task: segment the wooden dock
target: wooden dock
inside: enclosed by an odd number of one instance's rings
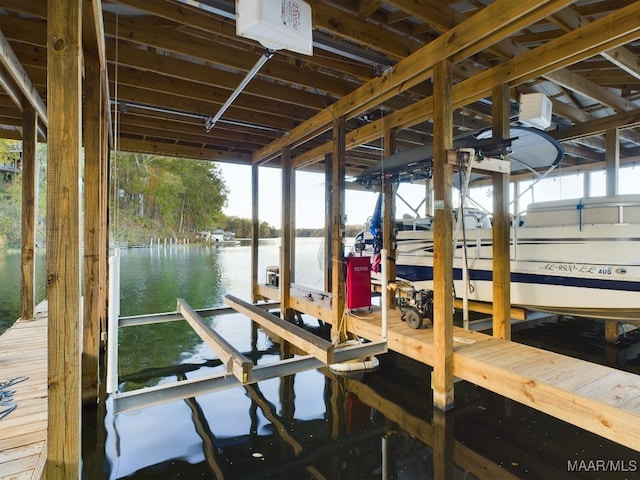
[[[455,376],[599,435],[636,451],[640,451],[637,440],[640,429],[640,376],[521,344],[499,339],[477,332],[454,328],[453,372]],[[47,331],[46,303],[37,308],[36,320],[27,322],[19,321],[0,337],[0,382],[27,375],[27,380],[11,387],[17,408],[0,421],[0,480],[35,479],[41,477],[46,459],[47,425]],[[412,329],[401,320],[398,312],[392,309],[388,314],[388,349],[432,366],[434,362],[433,328]],[[381,312],[375,305],[371,311],[363,309],[346,316],[347,328],[359,336],[374,341],[381,341]],[[330,324],[331,318],[330,298],[320,292],[310,291],[298,296],[300,289],[295,289],[296,293],[291,300],[295,308]],[[277,300],[277,289],[263,290]]]
[[[7,382],[14,378],[24,376],[28,379],[5,389],[14,391],[10,401],[17,405],[16,409],[0,420],[0,480],[11,480],[41,479],[46,459],[47,425],[47,328],[46,303],[39,305],[36,311],[36,319],[32,321],[18,321],[0,337],[0,382]],[[1,412],[6,407],[0,407]]]
[[[640,376],[630,373],[522,344],[497,338],[481,333],[454,327],[453,373],[455,377],[465,380],[640,452],[638,437],[640,430]],[[428,365],[434,366],[433,328],[412,329],[403,322],[397,309],[388,313],[388,327],[387,340],[389,349]],[[379,307],[373,306],[371,313],[364,308],[346,317],[347,329],[360,337],[373,341],[381,340],[381,313]],[[292,307],[331,324],[330,298],[310,290],[308,294],[298,296],[304,287],[291,288],[297,295],[291,298]],[[278,290],[262,287],[259,292],[265,296],[272,292],[277,294]]]

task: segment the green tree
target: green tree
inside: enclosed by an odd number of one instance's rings
[[[20,248],[21,243],[22,193],[22,175],[8,172],[0,172],[0,247]],[[36,240],[41,246],[44,242],[44,223],[46,208],[46,161],[40,160],[40,165],[38,202],[36,226]],[[20,158],[21,142],[10,140],[0,140],[0,164],[11,167],[20,167],[21,157]],[[39,159],[46,158],[46,145],[39,145],[37,154]]]
[[[16,175],[9,179],[0,181],[0,247],[4,246],[14,248],[19,247],[21,242],[21,202],[22,188],[21,175]]]
[[[208,162],[138,154],[127,153],[121,155],[115,160],[112,181],[117,200],[116,205],[123,223],[127,222],[131,225],[138,225],[154,233],[186,236],[201,230],[208,230],[216,228],[223,224],[222,208],[225,207],[228,190],[217,166]],[[125,231],[119,238],[124,239]]]

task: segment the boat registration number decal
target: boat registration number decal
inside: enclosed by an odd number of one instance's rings
[[[578,264],[558,263],[547,263],[547,264],[540,266],[540,270],[565,273],[577,273],[599,275],[612,275],[614,271],[613,267],[607,266],[602,266]]]

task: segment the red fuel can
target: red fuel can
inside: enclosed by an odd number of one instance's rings
[[[346,298],[347,308],[352,309],[371,306],[371,286],[370,263],[370,258],[366,256],[356,257],[358,256],[346,257]]]

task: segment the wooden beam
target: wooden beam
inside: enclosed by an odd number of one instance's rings
[[[454,397],[453,382],[453,295],[452,194],[452,167],[446,162],[446,151],[453,147],[453,132],[451,98],[453,80],[452,75],[452,62],[447,59],[436,64],[434,74],[434,117],[433,160],[434,208],[434,319],[434,352],[433,395],[434,407],[445,411],[453,408]]]
[[[436,62],[456,55],[463,51],[468,56],[497,41],[508,36],[524,26],[518,21],[524,19],[531,24],[545,16],[547,7],[553,10],[571,2],[569,0],[559,1],[527,0],[516,3],[508,0],[499,0],[481,10],[475,15],[447,31],[440,36],[397,64],[382,76],[374,78],[302,124],[294,128],[286,135],[253,154],[253,162],[260,162],[273,158],[285,144],[294,145],[301,139],[311,137],[325,130],[335,117],[352,116],[384,101],[432,76],[432,67]],[[382,128],[377,135],[382,135]]]
[[[101,285],[100,268],[101,237],[104,233],[102,226],[106,212],[103,208],[104,204],[102,197],[102,172],[103,154],[102,131],[104,111],[102,109],[102,69],[98,62],[98,56],[85,57],[84,107],[84,196],[84,217],[83,308],[82,392],[83,403],[95,403],[98,398],[99,366],[99,353],[101,321],[104,310],[101,301],[100,289]]]
[[[218,333],[209,326],[203,320],[184,300],[179,298],[177,301],[177,310],[186,320],[193,329],[200,337],[213,351],[227,368],[228,373],[232,373],[235,378],[242,383],[248,383],[252,381],[251,376],[253,365],[252,361],[247,358],[230,344]]]
[[[360,18],[358,13],[332,7],[325,1],[312,1],[312,9],[314,30],[327,32],[332,36],[357,44],[365,44],[378,51],[397,60],[404,58],[411,53],[411,46],[415,44],[410,37],[404,42],[398,41],[398,36],[393,32]]]
[[[233,49],[238,53],[255,51],[256,42],[236,35],[235,21],[226,19],[222,19],[216,14],[178,0],[151,2],[147,0],[119,0],[120,5],[125,5],[148,12],[156,16],[176,23],[176,30],[183,30],[185,25],[189,27],[184,38],[194,37],[193,30],[198,29],[196,36],[205,32],[205,37],[228,39],[230,45],[241,45],[243,49]],[[367,22],[358,21],[353,17],[339,16],[345,12],[334,7],[326,8],[326,17],[342,20],[349,18],[349,26],[345,29],[353,31],[360,31],[361,36],[366,38],[380,36],[379,29]],[[353,62],[349,65],[345,65],[339,58],[339,68],[350,76],[366,79],[371,78],[371,69]],[[317,6],[325,7],[324,2],[317,2],[312,5],[314,28],[319,30],[326,27],[331,30],[331,21],[323,22],[321,16],[316,16]],[[338,68],[335,64],[336,60],[327,55],[322,55],[321,58],[314,58],[314,63],[321,67]],[[325,88],[331,80],[317,70],[314,81],[318,86],[319,90],[330,91]],[[283,64],[287,63],[291,66],[292,60],[300,58],[295,53],[282,50],[278,52],[278,58],[284,58]],[[348,82],[334,78],[335,85],[331,88],[347,88]],[[290,75],[296,76],[307,84],[309,80],[302,72],[292,71]],[[234,54],[228,54],[224,52],[208,52],[208,54],[220,54],[222,58],[233,58]],[[390,42],[396,44],[395,39],[385,35],[378,43]],[[157,34],[167,27],[160,26],[151,30],[151,34]],[[138,28],[149,28],[145,24],[137,23]],[[232,91],[239,82],[235,81]],[[272,71],[271,67],[267,66],[266,70]],[[399,48],[391,46],[384,46],[388,48]],[[188,50],[181,53],[189,54]],[[236,77],[230,74],[231,79]],[[270,88],[273,92],[273,83]],[[396,51],[396,56],[401,54]]]
[[[625,16],[632,16],[639,7],[635,2],[622,14],[616,11],[605,20],[601,19],[581,29],[579,33],[573,32],[562,37],[552,44],[539,47],[457,84],[453,87],[453,107],[459,108],[488,95],[495,86],[507,82],[512,85],[549,72],[556,68],[555,63],[564,58],[571,57],[578,62],[576,55],[584,51],[583,42],[572,40],[576,37],[581,39],[588,38],[594,30],[603,29],[607,30],[615,29],[614,39],[626,38],[628,32],[634,32],[640,27],[631,21],[624,21]],[[408,128],[430,119],[433,115],[433,97],[427,97],[371,123],[349,133],[347,143],[350,148],[382,137],[385,128]],[[635,125],[639,120],[637,109],[633,114],[629,111],[629,121]],[[592,122],[604,122],[608,124],[610,120],[597,119]],[[587,27],[589,31],[581,31]],[[584,132],[578,135],[585,136]],[[584,58],[589,58],[585,53]],[[569,127],[572,131],[575,127]]]
[[[468,303],[468,307],[470,311],[492,315],[493,313],[493,303],[474,301],[470,300]],[[510,318],[520,320],[527,320],[527,310],[521,307],[512,306],[509,316]],[[463,306],[463,303],[461,299],[457,298],[454,301],[454,307],[460,310]]]
[[[358,18],[365,19],[372,15],[380,6],[380,0],[358,0]]]
[[[493,336],[510,340],[511,336],[511,323],[510,314],[511,310],[510,287],[510,225],[508,208],[510,191],[510,176],[509,172],[493,174],[493,225],[492,229],[493,241],[493,275],[492,279],[493,291]],[[508,138],[510,130],[510,101],[508,84],[503,84],[493,88],[492,101],[492,132],[494,138]]]
[[[418,17],[428,22],[431,27],[443,32],[448,30],[453,27],[452,21],[453,13],[451,9],[447,5],[443,5],[442,2],[421,2],[402,0],[393,0],[385,2],[412,16]]]
[[[251,165],[251,184],[252,202],[251,255],[251,283],[252,301],[256,301],[259,297],[258,292],[258,272],[259,250],[258,246],[259,242],[259,165]]]
[[[95,60],[101,68],[106,70],[107,65],[104,28],[102,16],[102,0],[83,0],[83,47],[85,51],[89,51],[96,56]],[[108,90],[103,93],[108,94]],[[102,84],[103,88],[107,85]]]
[[[206,85],[193,81],[187,77],[176,78],[162,74],[131,68],[119,67],[116,75],[116,67],[112,66],[110,70],[111,78],[118,78],[118,98],[125,103],[130,98],[142,98],[145,93],[147,103],[157,105],[169,105],[165,101],[176,97],[172,103],[175,108],[180,101],[184,103],[193,101],[202,103],[199,111],[215,111],[227,101],[231,92],[214,84],[212,78],[217,78],[215,72],[209,72],[210,78],[210,85]],[[284,101],[277,99],[254,95],[247,91],[243,91],[241,96],[235,99],[232,105],[236,112],[234,119],[248,119],[250,114],[267,114],[275,119],[270,126],[286,125],[293,119],[306,118],[318,111],[320,106],[316,97],[313,109],[303,104],[297,104],[292,100]],[[137,92],[142,85],[147,92]],[[257,116],[256,120],[266,117]],[[243,79],[239,77],[238,84]]]
[[[552,137],[560,142],[564,142],[592,136],[604,133],[612,128],[617,128],[622,129],[640,126],[640,109],[632,110],[592,120],[562,129],[556,132],[548,132]]]
[[[334,163],[332,161],[332,155],[329,153],[324,156],[325,164],[324,181],[325,205],[325,238],[324,247],[324,266],[325,270],[324,281],[324,291],[332,293],[332,287],[333,277],[332,273],[333,269],[333,223],[332,219],[333,211],[333,200],[334,200],[332,184]]]
[[[220,161],[247,165],[251,163],[251,156],[246,154],[218,149],[207,148],[206,146],[200,147],[185,145],[180,145],[173,143],[167,143],[148,140],[140,140],[124,138],[119,138],[120,150],[135,153],[146,153],[154,155],[171,155],[183,158],[190,158],[198,160]]]
[[[621,46],[601,53],[603,57],[610,61],[623,70],[636,78],[640,79],[640,63],[635,53],[625,47]],[[576,29],[585,24],[591,21],[582,15],[573,7],[568,7],[551,16],[551,20],[566,32]]]
[[[117,49],[115,44],[108,43],[110,48],[107,53],[109,62],[115,63],[117,51],[118,62],[134,68],[138,71],[154,72],[171,78],[186,79],[199,85],[202,89],[207,90],[215,88],[227,90],[229,95],[238,86],[246,74],[227,72],[223,76],[213,75],[211,67],[194,63],[189,61],[161,55],[153,51],[145,51],[145,55],[140,55],[140,49],[134,45],[129,45],[118,42]],[[252,96],[275,100],[289,104],[295,104],[318,110],[322,106],[318,102],[317,93],[290,89],[284,90],[274,89],[273,82],[261,79],[259,76],[252,79],[242,92]],[[154,1],[154,5],[160,3]]]
[[[121,38],[139,45],[157,48],[168,51],[189,56],[242,71],[248,72],[259,57],[259,54],[248,49],[233,49],[211,48],[211,42],[206,38],[199,38],[190,33],[171,30],[171,35],[167,35],[165,27],[157,25],[150,25],[143,17],[135,18],[122,15],[117,19],[115,15],[105,13],[104,17],[105,33],[110,36],[117,35]],[[273,58],[260,72],[260,76],[313,88],[313,83],[321,91],[329,92],[333,95],[338,96],[346,94],[351,87],[348,82],[325,75],[316,75],[312,83],[303,71],[291,67],[289,63]],[[221,24],[220,19],[214,15],[208,16],[200,9],[194,9],[198,11],[197,16],[203,20],[212,19],[208,23],[209,30],[216,26]],[[153,9],[154,5],[162,8],[167,2],[149,2],[145,0],[137,0],[144,5],[143,10]],[[233,33],[226,33],[237,41],[232,22],[225,22],[227,30],[232,28]],[[184,10],[187,5],[181,5],[179,10]],[[127,0],[127,3],[133,4],[133,0]]]
[[[24,96],[29,104],[38,114],[43,123],[47,126],[48,122],[47,109],[45,104],[11,47],[4,34],[0,31],[0,61],[5,70],[13,82]],[[22,109],[22,102],[18,101],[16,105]]]
[[[220,106],[222,97],[226,101],[229,97],[218,92],[217,101],[212,101],[206,96],[207,90],[200,87],[187,97],[179,90],[172,90],[163,86],[159,91],[148,88],[141,88],[140,84],[129,82],[118,83],[118,93],[119,105],[125,107],[128,102],[146,105],[162,110],[179,111],[187,111],[191,119],[197,115],[201,117],[203,124],[201,132],[206,136],[206,130],[204,126],[204,120],[212,111],[216,112]],[[244,96],[240,96],[225,113],[224,119],[251,125],[259,125],[272,132],[279,134],[290,129],[298,123],[298,118],[309,114],[309,110],[296,107],[294,111],[286,105],[282,105],[277,102],[255,100],[256,108],[251,110],[251,102],[246,101]],[[289,116],[280,114],[279,109],[290,112]],[[174,79],[170,84],[179,84],[184,83]],[[113,87],[115,91],[115,82]]]
[[[85,58],[92,57],[97,61],[101,72],[107,72],[107,67],[106,48],[103,17],[102,0],[83,0],[83,46]],[[109,84],[107,75],[102,74],[100,77],[101,92],[107,105],[110,99],[109,90]],[[111,124],[111,111],[108,107],[104,112],[107,125],[106,134],[106,141],[112,144],[114,139],[110,135],[112,131]]]
[[[256,306],[241,300],[231,295],[225,295],[225,303],[235,309],[240,313],[245,315],[265,329],[301,349],[305,352],[326,364],[331,364],[334,360],[334,345],[327,341],[287,321],[281,319],[272,314],[265,312]]]
[[[602,86],[566,68],[554,71],[545,73],[544,77],[549,80],[572,91],[577,92],[605,105],[609,106],[617,112],[622,112],[634,109],[635,107],[634,103],[619,95],[610,89]]]
[[[34,320],[35,298],[35,256],[36,240],[35,236],[37,209],[39,162],[36,149],[37,143],[37,116],[35,110],[25,101],[23,108],[23,119],[22,142],[23,147],[22,158],[22,185],[21,256],[21,295],[20,299],[21,311],[20,316],[21,320]]]
[[[387,257],[380,260],[387,263],[387,277],[389,282],[395,283],[396,273],[396,265],[395,261],[396,257],[396,227],[395,223],[396,217],[396,186],[394,182],[385,182],[383,191],[384,195],[383,214],[383,245],[387,252]],[[385,158],[391,156],[395,151],[395,141],[393,131],[387,130],[384,136],[384,154]],[[395,290],[389,289],[387,293],[390,299],[389,307],[393,308],[395,304]]]
[[[606,143],[605,160],[606,182],[606,194],[609,196],[614,195],[618,193],[618,177],[620,165],[620,150],[619,131],[616,127],[611,129],[607,130],[605,137]]]
[[[290,321],[290,294],[292,274],[291,249],[291,233],[290,210],[292,203],[292,193],[291,189],[293,172],[291,162],[291,150],[286,146],[282,149],[281,190],[281,239],[279,281],[281,312],[282,318]]]
[[[337,344],[340,340],[340,328],[345,310],[345,275],[344,244],[343,244],[345,225],[344,217],[345,213],[345,128],[344,117],[336,119],[333,124],[333,150],[331,158],[332,165],[331,192],[332,199],[331,204],[332,209],[330,217],[332,236],[330,240],[332,245],[332,271],[331,292],[333,296],[332,311],[332,341]]]
[[[48,0],[48,75],[47,102],[50,118],[48,132],[47,255],[46,268],[48,307],[48,430],[45,475],[48,480],[81,478],[81,389],[80,312],[79,172],[81,141],[81,97],[82,93],[81,72],[82,59],[81,38],[81,4],[76,0]]]
[[[604,87],[566,69],[559,69],[541,75],[550,80],[614,108],[618,111],[623,111],[632,108],[632,102]],[[528,52],[528,48],[518,43],[524,37],[520,36],[515,39],[507,38],[494,44],[489,48],[506,59],[511,59]],[[422,18],[426,21],[430,22],[434,16],[427,7],[412,5],[416,3],[405,0],[396,0],[393,4]],[[467,16],[449,10],[447,14],[434,17],[441,19],[441,23],[432,24],[443,32],[464,21]],[[612,56],[625,65],[619,65],[624,69],[637,69],[637,60],[631,55],[621,55],[618,48],[602,53],[613,52]],[[547,11],[553,13],[552,20],[562,19],[563,23],[569,22],[565,17],[570,16],[571,7],[566,7]],[[589,22],[576,12],[576,17],[580,17],[579,21],[572,21],[564,31],[570,32]],[[566,111],[565,104],[558,102],[554,102],[554,112],[563,116],[560,110]]]

